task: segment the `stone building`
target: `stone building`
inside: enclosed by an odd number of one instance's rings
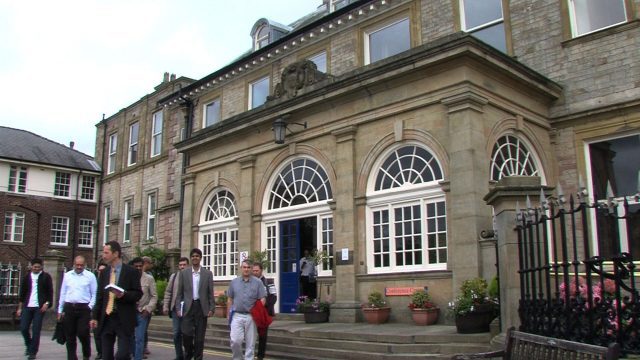
[[[145,208],[146,184],[156,181],[167,184],[159,194],[174,198],[165,205],[173,216],[173,233],[157,242],[180,247],[182,254],[197,246],[205,251],[204,264],[212,269],[221,288],[236,275],[238,260],[246,253],[265,249],[272,259],[268,272],[279,288],[278,312],[291,312],[299,292],[299,258],[305,248],[327,253],[330,259],[319,266],[318,296],[332,301],[331,321],[358,321],[360,305],[371,290],[406,289],[428,286],[435,303],[444,309],[464,280],[478,275],[488,279],[496,274],[494,243],[481,236],[494,228],[495,208],[484,199],[503,178],[530,177],[538,187],[562,187],[565,192],[577,192],[583,183],[590,193],[602,194],[608,179],[616,195],[633,194],[637,183],[640,124],[640,84],[638,0],[575,1],[569,0],[394,0],[326,1],[315,12],[288,26],[260,18],[251,31],[253,48],[234,62],[163,97],[143,98],[148,111],[120,114],[104,121],[105,138],[114,134],[125,140],[113,153],[122,163],[133,126],[139,118],[142,147],[151,143],[151,111],[158,111],[173,124],[170,154],[160,180],[154,177],[150,166],[119,170],[118,183],[111,185],[107,174],[103,188],[111,194],[110,207],[109,234],[144,231]],[[393,321],[408,321],[407,297],[389,295]],[[593,241],[594,252],[636,246],[625,233],[603,245]],[[124,205],[134,189],[139,193],[128,209]]]
[[[4,217],[3,238],[0,244],[0,297],[18,295],[20,283],[20,274],[24,275],[33,258],[45,258],[45,265],[49,264],[46,258],[53,254],[55,267],[44,269],[54,275],[72,266],[72,259],[77,255],[85,255],[89,266],[93,265],[97,208],[101,170],[93,158],[74,149],[52,141],[27,131],[6,127],[0,127],[0,212]]]

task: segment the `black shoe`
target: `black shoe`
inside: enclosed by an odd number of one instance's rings
[[[32,360],[36,359],[36,355],[34,354],[30,354],[29,356],[28,354],[28,359],[31,360]]]
[[[101,353],[98,353],[95,358],[95,360],[102,360],[102,356]]]

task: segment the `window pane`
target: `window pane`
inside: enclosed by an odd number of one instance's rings
[[[627,196],[635,194],[640,170],[640,135],[636,135],[589,144],[590,155],[592,183],[595,194],[598,198],[603,198],[606,194],[607,182],[609,182],[613,191],[616,196]]]
[[[482,41],[503,52],[506,52],[506,41],[504,27],[504,23],[499,23],[492,26],[484,28],[478,31],[472,32],[472,35],[476,37]]]
[[[205,116],[205,127],[211,126],[212,125],[220,121],[220,100],[216,100],[206,105]]]
[[[472,29],[490,22],[502,19],[502,0],[463,0],[465,23],[465,30]]]
[[[268,77],[257,81],[257,82],[251,84],[251,109],[252,109],[261,105],[264,104],[269,93],[269,79]]]
[[[409,49],[410,47],[409,19],[404,19],[403,20],[376,31],[369,34],[369,64],[394,55]]]
[[[321,53],[313,56],[309,58],[309,60],[315,63],[318,71],[325,73],[327,72],[327,66],[326,51]]]
[[[626,15],[625,11],[624,0],[573,0],[575,28],[578,35],[584,34],[616,24],[626,21]]]

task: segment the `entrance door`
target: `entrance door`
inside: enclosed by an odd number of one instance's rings
[[[294,220],[280,222],[280,312],[285,313],[291,313],[296,311],[296,302],[299,292],[299,281],[298,277],[299,271],[298,266],[300,234],[300,223],[298,219]]]

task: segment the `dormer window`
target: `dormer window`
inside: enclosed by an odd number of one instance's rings
[[[292,30],[290,27],[262,18],[255,23],[250,34],[253,40],[253,50],[256,51],[276,41],[286,35]]]
[[[257,50],[269,44],[269,29],[267,25],[262,25],[258,31],[255,35],[254,49]]]

